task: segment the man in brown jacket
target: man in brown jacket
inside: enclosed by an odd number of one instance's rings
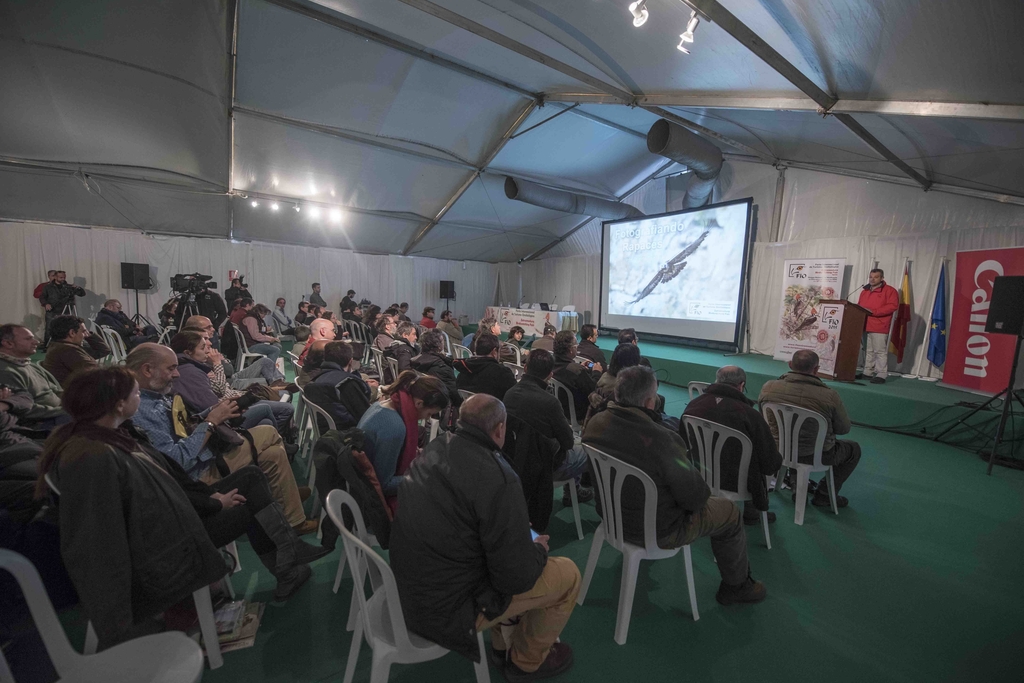
[[[56,378],[63,388],[66,388],[71,376],[80,370],[98,367],[97,359],[101,359],[110,354],[110,349],[100,334],[92,334],[88,331],[82,318],[71,316],[59,316],[50,323],[51,343],[47,348],[46,356],[40,364]]]
[[[827,431],[823,447],[822,463],[832,465],[838,507],[847,507],[848,499],[838,495],[839,490],[855,468],[861,457],[861,447],[854,441],[836,439],[836,435],[848,434],[851,429],[851,421],[838,393],[824,384],[817,376],[819,361],[817,354],[808,350],[801,350],[794,353],[789,365],[791,371],[778,379],[764,383],[758,400],[762,406],[767,402],[790,404],[817,412],[825,418]],[[815,425],[805,423],[799,436],[799,458],[801,462],[812,462],[817,433]],[[831,507],[826,477],[819,483],[812,499],[812,504],[818,507]],[[773,416],[769,413],[767,420],[774,437],[778,440],[778,429]]]

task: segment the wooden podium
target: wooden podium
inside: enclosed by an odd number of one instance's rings
[[[834,367],[831,374],[819,370],[819,376],[842,381],[854,381],[866,320],[869,315],[868,310],[848,300],[822,299],[819,303],[819,311],[824,322],[827,308],[833,312],[836,319],[838,344],[836,349]]]

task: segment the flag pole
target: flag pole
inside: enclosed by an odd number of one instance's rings
[[[890,352],[889,349],[891,342],[891,335],[899,314],[899,307],[890,319],[890,328],[885,346],[887,354]],[[910,262],[910,260],[907,256],[904,261],[904,267],[903,276],[909,278],[908,266]],[[900,294],[900,299],[902,299],[902,277],[901,280],[901,288],[898,290]],[[909,307],[909,302],[906,303]],[[877,266],[877,260],[876,262],[876,268]],[[902,377],[902,372],[900,374]]]

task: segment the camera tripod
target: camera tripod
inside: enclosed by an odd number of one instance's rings
[[[182,325],[189,317],[199,315],[199,311],[194,292],[182,292],[178,294],[177,299],[179,303],[179,308],[176,314],[177,326],[180,330]]]
[[[972,410],[933,438],[936,441],[955,428],[977,413],[988,408],[996,399],[1002,399],[1002,409],[991,449],[988,453],[988,463],[987,474],[991,475],[997,457],[996,453],[1004,438],[1007,422],[1011,419],[1013,412],[1013,401],[1016,400],[1024,408],[1024,399],[1020,396],[1022,389],[1016,389],[1015,385],[1024,334],[1024,329],[1017,337],[1007,388],[1003,390]],[[984,456],[984,450],[979,448],[979,454]]]

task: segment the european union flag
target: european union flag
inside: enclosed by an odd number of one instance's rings
[[[941,366],[944,362],[946,355],[946,297],[945,274],[945,263],[941,264],[940,275],[931,317],[930,336],[927,357],[934,366]]]

